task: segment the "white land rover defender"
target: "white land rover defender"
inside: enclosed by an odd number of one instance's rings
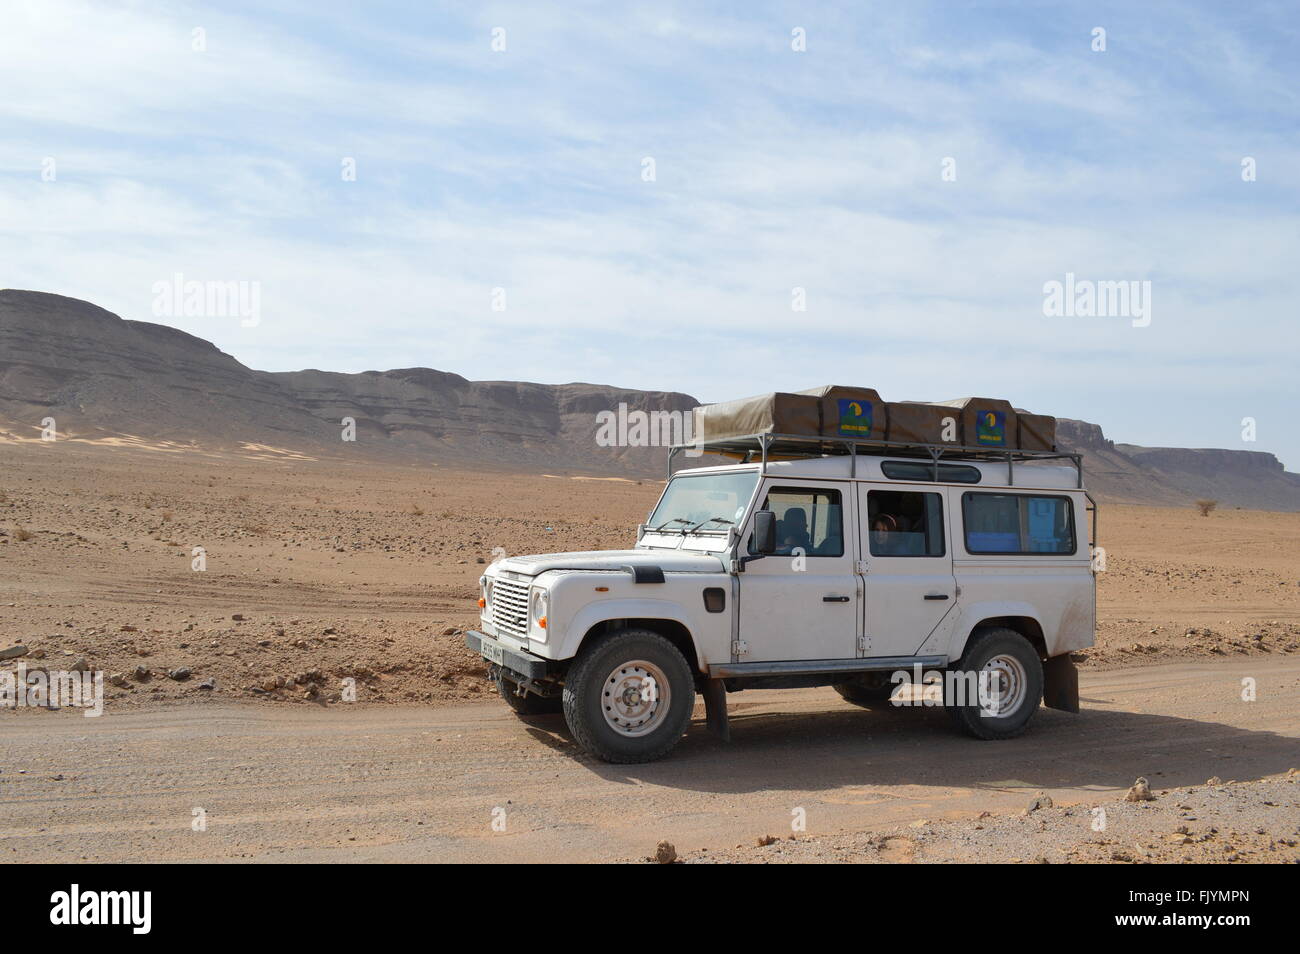
[[[644,762],[662,757],[679,741],[690,721],[697,691],[704,695],[708,728],[727,739],[726,693],[748,689],[832,686],[847,701],[867,707],[888,705],[897,687],[922,672],[942,685],[942,702],[959,728],[980,739],[1007,739],[1022,732],[1039,705],[1078,712],[1077,674],[1068,654],[1094,644],[1095,582],[1092,559],[1096,509],[1083,487],[1080,457],[1017,440],[1013,420],[1001,419],[1002,444],[990,446],[986,429],[970,428],[954,442],[923,442],[903,427],[918,407],[932,407],[935,427],[946,428],[965,412],[958,405],[913,405],[899,412],[892,432],[850,398],[844,416],[819,410],[805,426],[782,415],[781,394],[758,398],[764,431],[704,438],[694,448],[739,458],[741,462],[672,472],[677,446],[670,454],[668,483],[632,549],[501,558],[481,577],[481,630],[467,633],[468,646],[483,656],[503,698],[520,715],[562,712],[577,743],[610,762]],[[745,414],[720,421],[733,429],[755,423]],[[894,406],[881,404],[875,413],[888,419]],[[1038,427],[1047,419],[1018,412]]]

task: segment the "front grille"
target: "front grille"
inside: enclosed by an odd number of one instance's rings
[[[491,619],[498,632],[505,633],[522,639],[526,638],[528,630],[528,609],[529,586],[525,583],[520,583],[504,578],[498,578],[493,582],[491,602]]]

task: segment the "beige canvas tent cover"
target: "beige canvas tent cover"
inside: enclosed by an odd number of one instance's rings
[[[1017,445],[1021,450],[1056,451],[1056,417],[1034,414],[1017,409]]]
[[[960,412],[957,419],[957,442],[963,446],[995,449],[1015,447],[1018,436],[1016,411],[1009,402],[999,399],[970,397],[936,402],[940,406],[954,408]]]
[[[787,435],[833,439],[885,440],[900,444],[950,445],[992,450],[1055,451],[1055,418],[1019,411],[1003,399],[965,398],[933,403],[911,402],[883,402],[874,389],[843,386],[825,386],[795,393],[775,392],[695,408],[695,441],[720,442],[755,435]]]
[[[829,438],[854,438],[862,440],[885,440],[887,431],[887,417],[885,404],[875,389],[844,386],[823,386],[797,393],[817,397],[819,404],[820,435]]]
[[[801,436],[817,436],[820,432],[820,412],[819,399],[813,395],[776,392],[699,407],[695,409],[695,439],[707,442],[759,434],[789,434]]]

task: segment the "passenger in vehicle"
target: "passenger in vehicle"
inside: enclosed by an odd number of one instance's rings
[[[897,518],[888,513],[878,513],[873,520],[871,529],[873,549],[882,554],[892,553],[891,546],[895,534],[899,533],[899,524]]]
[[[807,515],[803,508],[793,507],[786,510],[784,518],[780,521],[779,550],[782,554],[791,554],[795,548],[800,548],[806,554],[810,548],[811,542],[807,528]]]

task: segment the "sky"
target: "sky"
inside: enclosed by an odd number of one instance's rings
[[[170,324],[211,341],[253,369],[361,371],[426,365],[474,379],[586,382],[688,393],[705,402],[830,383],[875,387],[887,401],[999,396],[1026,410],[1098,422],[1118,442],[1270,451],[1300,471],[1300,148],[1300,8],[1288,3],[463,3],[135,3],[3,0],[0,63],[0,285],[83,297],[127,318]],[[179,274],[184,282],[241,283],[257,292],[256,316],[183,312],[158,293]],[[1048,288],[1137,282],[1128,311],[1050,313]]]

